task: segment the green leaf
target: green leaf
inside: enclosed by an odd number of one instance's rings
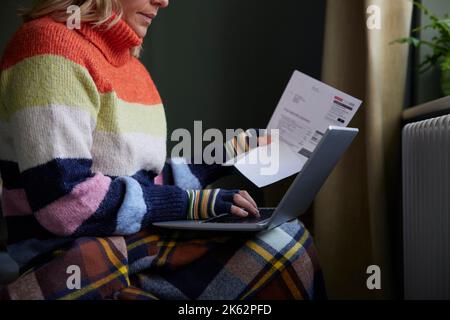
[[[441,64],[440,67],[442,71],[449,71],[450,69],[450,52],[444,59]]]
[[[426,56],[425,58],[418,67],[420,72],[424,72],[436,65],[439,65],[442,70],[450,70],[450,13],[445,13],[444,18],[440,18],[425,6],[419,2],[413,1],[414,6],[423,12],[430,20],[429,24],[412,29],[411,32],[414,36],[397,39],[391,42],[391,44],[395,43],[408,44],[415,47],[426,46],[430,47],[432,50],[432,54]],[[420,32],[424,30],[434,30],[435,32],[430,41],[420,39]]]
[[[429,9],[425,7],[422,3],[415,1],[413,1],[413,5],[417,7],[417,8],[423,12],[425,13],[423,14],[429,15],[430,13]]]
[[[415,47],[416,47],[420,46],[421,42],[421,40],[417,38],[413,37],[403,37],[405,38],[400,38],[393,41],[389,44],[396,44],[394,43],[405,44],[413,45]]]

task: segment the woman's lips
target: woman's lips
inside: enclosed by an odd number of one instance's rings
[[[141,12],[138,12],[138,13],[147,23],[151,23],[153,19],[154,19],[156,15],[154,14],[149,14]]]

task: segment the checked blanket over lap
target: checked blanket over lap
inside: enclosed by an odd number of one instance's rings
[[[325,299],[324,283],[311,236],[298,219],[272,230],[251,234],[173,231],[149,228],[130,237],[112,237],[104,238],[84,237],[76,239],[69,244],[45,257],[40,257],[39,262],[27,271],[17,280],[1,291],[0,296],[4,299],[117,299],[121,300],[140,299],[228,299],[232,300],[259,299]],[[71,275],[68,271],[69,266],[79,266],[81,279],[79,288],[68,289],[68,279]]]

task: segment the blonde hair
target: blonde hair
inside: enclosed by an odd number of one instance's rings
[[[95,27],[102,25],[109,21],[114,13],[116,16],[113,20],[109,22],[108,27],[111,27],[118,23],[122,17],[123,11],[119,0],[36,0],[33,6],[29,9],[21,10],[20,14],[25,22],[40,18],[44,16],[50,16],[57,21],[66,22],[69,16],[67,12],[67,8],[73,5],[80,6],[81,22],[89,22]],[[132,56],[139,57],[142,47],[136,47],[131,49]]]

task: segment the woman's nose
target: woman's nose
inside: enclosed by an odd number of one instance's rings
[[[164,8],[168,6],[169,4],[169,0],[151,0],[151,3],[156,6],[159,6],[160,8]]]

